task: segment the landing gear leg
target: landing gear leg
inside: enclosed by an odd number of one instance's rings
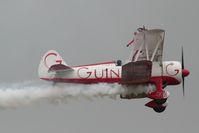
[[[155,84],[156,88],[156,91],[153,92],[148,95],[148,98],[152,99],[154,99],[145,105],[148,107],[153,108],[154,111],[159,113],[163,112],[166,108],[167,104],[166,101],[167,103],[167,99],[169,96],[169,92],[163,89],[167,86],[167,83],[163,83],[163,81],[161,77],[160,78],[156,78],[151,81]]]
[[[169,96],[169,92],[163,89],[163,87],[164,87],[162,83],[163,83],[162,78],[156,78],[152,80],[152,83],[153,81],[156,87],[156,91],[153,92],[148,95],[149,98],[159,101],[163,102],[165,101],[161,99],[165,99],[166,100]]]
[[[166,82],[164,82],[163,85],[163,90],[166,86],[167,88],[168,83]]]

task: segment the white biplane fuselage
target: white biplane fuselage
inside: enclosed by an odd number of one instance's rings
[[[110,62],[106,62],[93,64],[78,66],[71,67],[71,69],[54,71],[49,72],[44,76],[42,73],[39,75],[43,75],[43,76],[40,76],[41,79],[46,80],[57,82],[74,83],[82,83],[86,84],[101,83],[121,83],[122,73],[122,66],[117,66],[117,63],[114,61]],[[161,68],[158,62],[153,62],[152,67],[151,83],[154,78],[162,77],[165,82],[166,80],[168,85],[175,85],[180,84],[180,83],[182,79],[181,75],[182,75],[181,63],[176,61],[167,61],[163,62],[163,73],[162,75]],[[55,51],[49,51],[50,53],[54,52],[55,54]],[[48,67],[47,70],[49,69]]]

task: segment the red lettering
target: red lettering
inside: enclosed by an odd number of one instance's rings
[[[108,68],[105,69],[106,73],[106,78],[108,78]]]
[[[91,76],[92,72],[89,71],[86,71],[85,72],[80,70],[88,70],[88,68],[87,67],[83,67],[78,69],[77,75],[78,74],[78,76],[80,78],[86,79],[89,78]],[[81,74],[83,72],[83,74]],[[81,72],[80,71],[81,71]],[[84,73],[85,73],[85,74]],[[86,75],[86,76],[85,76]]]
[[[62,60],[56,60],[56,63],[62,64]]]
[[[57,54],[55,53],[48,53],[45,57],[44,59],[44,63],[45,67],[50,68],[48,62],[48,58],[49,56],[53,56],[57,57]],[[58,64],[62,64],[62,60],[60,58],[59,60],[55,60],[55,62],[53,63]],[[51,63],[50,65],[52,65]]]
[[[111,69],[110,72],[110,77],[113,78],[113,74],[112,76],[113,73],[118,79],[120,75],[120,72],[118,68],[117,70],[119,71],[115,72],[115,71]]]
[[[50,56],[57,56],[57,54],[55,53],[49,53],[45,56],[44,61],[44,63],[45,67],[49,68],[48,64],[47,63],[47,58]]]
[[[101,77],[96,76],[98,75],[96,69],[94,71],[96,79],[97,78],[103,78],[104,74],[104,72],[105,71],[101,70]]]
[[[177,69],[173,70],[176,72],[174,73],[173,74],[169,72],[169,66],[173,67],[172,66],[175,64],[173,63],[171,63],[167,65],[166,68],[166,73],[171,76],[174,76],[178,74],[179,72],[179,70]],[[171,69],[171,70],[172,70],[173,69]]]

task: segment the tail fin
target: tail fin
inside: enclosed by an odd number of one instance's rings
[[[50,50],[46,53],[45,53],[40,62],[38,70],[39,78],[52,78],[54,77],[54,73],[51,73],[52,70],[53,72],[56,68],[61,69],[69,68],[68,66],[59,54],[54,50]]]

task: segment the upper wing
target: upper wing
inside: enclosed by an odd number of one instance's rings
[[[152,30],[145,30],[141,31],[135,35],[134,41],[133,44],[133,49],[130,57],[129,62],[132,62],[144,60],[148,60],[153,61],[162,62],[163,47],[164,41],[164,35],[165,31],[160,29],[154,29]]]

